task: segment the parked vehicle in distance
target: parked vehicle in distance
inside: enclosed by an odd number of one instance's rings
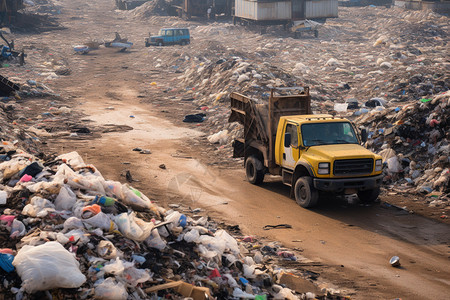
[[[188,28],[164,28],[159,31],[158,35],[152,36],[145,39],[145,46],[148,47],[151,45],[155,45],[159,46],[179,44],[181,45],[185,45],[190,43],[190,33]]]

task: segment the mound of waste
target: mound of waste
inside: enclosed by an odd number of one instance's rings
[[[252,237],[234,237],[226,230],[204,216],[190,216],[174,209],[166,209],[157,205],[141,192],[129,185],[105,179],[95,166],[86,164],[76,151],[47,159],[39,159],[5,141],[1,148],[0,178],[1,182],[0,199],[0,237],[1,241],[0,262],[1,293],[9,298],[30,299],[34,296],[45,297],[88,299],[159,299],[163,297],[203,299],[237,299],[241,298],[262,299],[313,299],[315,295],[308,291],[294,291],[279,283],[280,278],[288,272],[276,265],[285,260],[296,261],[296,254],[274,243],[263,245]],[[329,295],[327,299],[339,299]],[[316,296],[320,299],[326,296]]]

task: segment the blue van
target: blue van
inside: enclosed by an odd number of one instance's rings
[[[155,45],[159,46],[179,44],[181,45],[185,45],[190,43],[190,36],[189,29],[185,28],[164,28],[159,31],[158,35],[154,36],[150,36],[150,38],[145,38],[145,46],[148,47],[151,45]]]

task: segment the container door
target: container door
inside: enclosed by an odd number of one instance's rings
[[[291,13],[292,19],[293,21],[298,20],[303,20],[305,19],[306,5],[306,0],[291,0],[291,9],[292,15]]]
[[[299,158],[299,153],[298,126],[294,124],[287,124],[286,126],[283,143],[284,145],[284,150],[282,164],[283,167],[293,170]],[[289,133],[291,139],[290,143],[286,143],[286,133]]]

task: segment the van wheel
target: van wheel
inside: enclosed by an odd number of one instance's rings
[[[251,183],[255,185],[259,185],[263,182],[264,178],[264,167],[262,163],[257,157],[253,156],[249,156],[246,161],[245,163],[245,167],[247,180]]]
[[[187,44],[186,43],[183,39],[183,41],[181,41],[181,45],[183,46]]]
[[[161,40],[159,43],[158,41],[158,46],[163,46],[163,42]]]
[[[366,190],[357,192],[358,197],[362,203],[372,203],[376,201],[380,193],[380,188],[376,188],[374,189]]]
[[[298,204],[303,207],[306,208],[312,207],[317,205],[319,197],[318,192],[312,185],[312,180],[310,176],[305,176],[297,179],[294,189],[295,199]]]

